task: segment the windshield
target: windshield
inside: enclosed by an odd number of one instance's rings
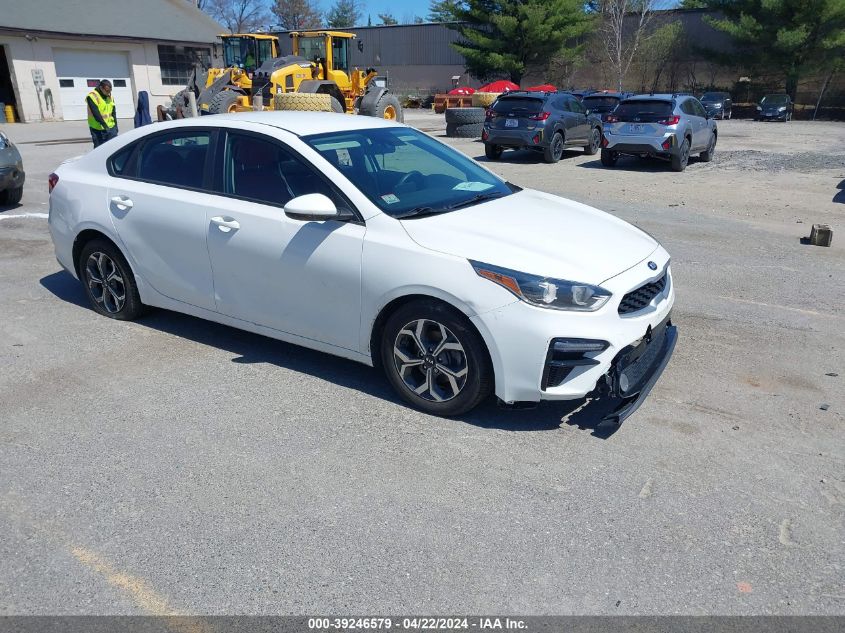
[[[387,214],[397,218],[441,212],[487,199],[511,194],[515,189],[462,154],[413,129],[403,128],[389,128],[351,131],[305,136],[304,140],[342,173],[370,200]]]
[[[672,115],[673,110],[673,106],[672,102],[651,100],[644,100],[640,101],[627,101],[620,103],[613,114],[621,121],[654,122],[667,118]]]
[[[706,93],[701,97],[700,101],[705,102],[718,102],[723,100],[728,97],[723,93]]]
[[[321,37],[300,37],[298,42],[299,48],[299,55],[310,61],[318,62],[326,57],[326,45],[325,38]]]
[[[237,67],[244,68],[249,71],[254,70],[259,64],[259,59],[261,56],[261,52],[257,50],[256,42],[253,38],[239,37],[228,37],[224,39],[224,60],[226,67]],[[269,56],[269,41],[267,41],[267,48]]]
[[[588,96],[583,98],[582,102],[585,107],[593,111],[608,112],[615,108],[621,99],[618,97],[605,96],[597,97]]]
[[[788,102],[788,95],[767,95],[762,99],[761,104],[772,105],[786,105]]]
[[[500,115],[505,115],[513,113],[518,114],[533,114],[541,111],[544,102],[542,98],[524,97],[515,97],[501,98],[495,101],[492,107],[493,112]]]

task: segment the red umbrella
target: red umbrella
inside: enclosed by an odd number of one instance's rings
[[[527,91],[550,92],[556,92],[557,88],[550,84],[543,84],[539,85],[526,88]]]
[[[475,89],[468,87],[459,87],[453,89],[448,92],[449,95],[471,95],[475,93]]]
[[[518,85],[512,82],[504,80],[499,80],[485,85],[478,89],[477,92],[500,93],[517,90],[520,89]]]

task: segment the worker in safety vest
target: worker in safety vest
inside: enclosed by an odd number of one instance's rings
[[[89,93],[86,99],[88,110],[88,123],[95,148],[112,138],[116,137],[118,133],[115,105],[111,95],[113,86],[109,80],[103,79],[93,91]]]

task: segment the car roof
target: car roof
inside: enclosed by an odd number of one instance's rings
[[[627,93],[622,93],[613,91],[615,92],[601,92],[591,93],[584,95],[584,98],[590,98],[611,97],[624,98]]]
[[[395,122],[375,117],[326,112],[272,111],[252,111],[191,118],[154,124],[155,129],[174,128],[185,126],[189,127],[193,126],[236,127],[237,122],[262,124],[282,129],[298,136],[305,136],[326,133],[405,126]]]
[[[684,98],[680,95],[668,94],[634,94],[624,99],[624,101],[652,101],[671,102],[679,98]]]

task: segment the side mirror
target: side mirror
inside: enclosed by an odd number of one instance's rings
[[[315,221],[338,220],[347,219],[352,217],[351,211],[343,210],[338,210],[332,200],[323,194],[316,193],[299,196],[289,201],[284,207],[284,212],[286,216],[292,219],[303,221]]]

